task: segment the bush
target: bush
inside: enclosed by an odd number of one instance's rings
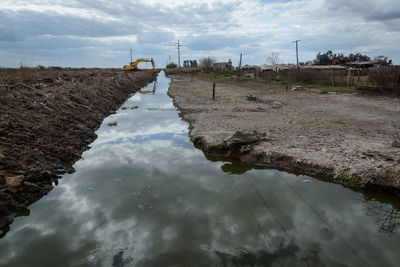
[[[216,59],[212,57],[206,57],[208,58],[204,58],[200,59],[200,66],[203,70],[207,72],[211,72],[213,65],[216,61]]]
[[[172,62],[166,65],[167,70],[168,69],[173,69],[178,67],[176,63]]]

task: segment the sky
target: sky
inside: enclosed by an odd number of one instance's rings
[[[203,58],[209,56],[221,61],[231,59],[234,65],[238,65],[240,52],[243,54],[243,64],[256,65],[267,64],[267,56],[272,52],[278,53],[281,63],[296,63],[296,56],[294,40],[299,40],[299,62],[313,60],[318,52],[324,52],[331,50],[336,53],[363,53],[372,57],[384,55],[393,60],[394,64],[400,64],[400,5],[397,0],[295,0],[263,0],[202,0],[196,1],[160,0],[128,0],[122,1],[96,0],[0,0],[0,67],[34,66],[38,65],[70,67],[119,67],[130,62],[130,49],[133,49],[133,58],[154,57],[157,67],[163,67],[171,60],[177,62],[176,41],[181,41],[181,61]]]

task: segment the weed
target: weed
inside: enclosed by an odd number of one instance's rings
[[[394,135],[395,140],[392,142],[392,146],[398,148],[400,148],[400,133],[398,132],[397,131]]]

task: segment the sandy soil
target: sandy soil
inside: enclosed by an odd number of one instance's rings
[[[188,75],[171,75],[172,81],[169,92],[184,119],[191,124],[190,138],[207,154],[229,156],[255,165],[281,169],[322,178],[355,187],[368,188],[400,193],[400,149],[393,147],[394,133],[400,132],[400,99],[354,94],[320,94],[318,90],[295,91],[257,87],[253,88],[242,82],[216,83],[216,100],[212,101],[212,82],[195,78],[192,83]],[[249,135],[254,129],[258,140],[236,142],[236,147],[230,147],[232,136],[236,131],[240,131],[239,136]],[[250,94],[256,96],[256,100],[249,100],[245,97]]]
[[[24,214],[24,208],[50,190],[61,174],[70,171],[73,163],[80,158],[81,154],[96,137],[94,131],[98,128],[105,117],[112,113],[126,100],[130,93],[134,92],[154,80],[155,76],[152,71],[132,72],[127,73],[114,69],[37,70],[27,69],[1,69],[0,74],[0,212],[0,228],[11,222],[17,213]]]

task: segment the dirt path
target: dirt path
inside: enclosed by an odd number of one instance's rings
[[[24,69],[20,70],[2,69],[0,73],[0,210],[0,228],[10,223],[18,212],[23,213],[24,208],[50,190],[61,174],[72,170],[68,167],[81,157],[82,153],[96,137],[94,131],[98,128],[105,117],[112,113],[126,100],[130,93],[134,92],[154,80],[155,76],[151,71],[133,72],[126,73],[119,70],[106,69],[60,70],[40,70]]]
[[[394,132],[400,132],[400,99],[346,94],[321,94],[315,90],[297,91],[248,87],[245,83],[216,83],[216,101],[212,100],[212,82],[199,79],[190,82],[190,76],[178,75],[173,77],[169,92],[175,104],[181,111],[181,116],[191,124],[191,138],[206,154],[230,156],[255,165],[281,169],[323,178],[356,187],[366,187],[400,193],[400,149],[392,146]],[[256,100],[249,100],[245,97],[250,94],[256,96]],[[233,136],[236,131],[240,132]]]

